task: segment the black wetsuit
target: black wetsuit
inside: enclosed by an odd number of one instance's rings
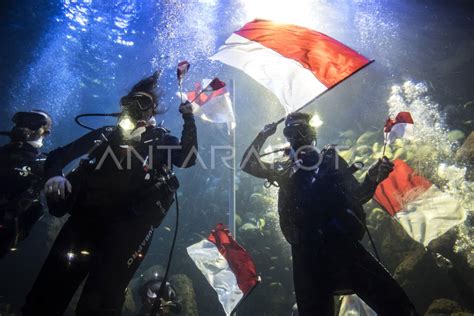
[[[119,132],[104,128],[92,132],[64,147],[57,149],[51,153],[46,164],[46,177],[59,176],[63,167],[73,160],[89,152],[96,145],[95,149],[71,177],[75,202],[69,211],[71,215],[59,234],[41,271],[32,289],[28,295],[23,311],[23,315],[62,315],[79,285],[87,277],[76,311],[76,315],[94,316],[121,315],[126,287],[146,254],[152,238],[154,228],[160,224],[172,203],[175,183],[162,171],[169,161],[177,167],[185,168],[194,165],[196,157],[197,143],[196,129],[193,114],[184,114],[184,126],[181,141],[159,128],[150,128],[142,136],[141,142],[133,146],[133,152],[120,145]],[[103,140],[98,145],[97,140]]]
[[[413,315],[414,307],[402,289],[385,269],[358,241],[364,236],[365,215],[362,206],[372,197],[377,185],[367,177],[361,185],[353,176],[351,169],[343,159],[338,156],[333,148],[329,148],[322,153],[312,150],[301,152],[297,158],[287,158],[272,164],[262,162],[258,155],[266,139],[261,133],[246,151],[241,166],[244,171],[257,177],[264,178],[280,186],[278,206],[281,228],[285,237],[292,247],[294,282],[299,315],[306,316],[334,316],[333,295],[355,293],[374,309],[381,316],[391,315],[396,316]]]
[[[0,148],[0,254],[0,258],[4,256],[14,248],[18,248],[18,242],[26,238],[34,225],[43,214],[43,207],[40,201],[40,192],[42,187],[44,162],[47,157],[37,149],[27,143],[19,142],[12,142]]]

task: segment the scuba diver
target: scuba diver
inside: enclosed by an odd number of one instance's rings
[[[118,115],[117,127],[104,127],[93,131],[65,146],[52,151],[48,157],[45,167],[46,182],[45,187],[49,206],[59,202],[59,207],[50,207],[51,214],[61,216],[67,211],[70,215],[60,232],[22,308],[23,315],[62,315],[78,287],[86,279],[76,310],[76,315],[92,315],[111,316],[121,315],[125,292],[130,281],[146,254],[152,239],[154,228],[160,225],[173,202],[179,183],[171,167],[188,168],[195,164],[197,145],[197,134],[191,103],[184,103],[179,106],[184,122],[181,140],[171,135],[167,129],[155,126],[154,116],[157,112],[158,102],[158,72],[134,85],[130,93],[120,99],[121,111]],[[79,167],[66,177],[62,176],[62,170],[68,163],[87,154],[87,158],[81,160]]]
[[[359,242],[366,232],[365,215],[362,205],[371,199],[378,184],[387,177],[393,169],[393,165],[387,158],[380,159],[369,169],[362,184],[352,174],[359,169],[356,165],[350,166],[338,155],[334,146],[326,146],[320,153],[316,148],[316,129],[310,125],[311,114],[295,112],[287,116],[283,132],[290,145],[285,158],[272,163],[262,162],[259,153],[266,139],[277,131],[277,123],[266,125],[246,151],[241,164],[242,170],[256,177],[267,179],[268,184],[279,186],[278,207],[281,228],[286,239],[291,245],[292,250],[294,282],[298,311],[301,316],[334,315],[334,306],[333,295],[357,294],[381,316],[394,316],[417,315],[414,306],[401,288],[388,272]]]
[[[147,316],[151,315],[152,310],[156,300],[159,296],[159,292],[163,281],[163,278],[156,277],[151,280],[147,282],[140,288],[139,293],[141,299],[142,305],[141,309],[137,316]],[[168,282],[165,282],[164,293],[161,297],[162,302],[161,305],[161,309],[158,313],[158,315],[178,315],[182,312],[182,307],[181,303],[178,298],[175,288]]]
[[[51,133],[52,120],[48,114],[39,110],[33,110],[29,112],[17,112],[12,119],[15,125],[10,132],[1,132],[10,137],[10,142],[0,148],[0,191],[0,259],[8,253],[18,248],[18,242],[25,239],[29,234],[34,225],[43,215],[43,206],[40,200],[40,192],[43,187],[43,169],[46,156],[40,150],[43,145],[43,139]]]

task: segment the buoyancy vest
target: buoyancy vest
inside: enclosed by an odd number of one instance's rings
[[[90,152],[87,158],[81,160],[79,166],[66,176],[76,190],[68,200],[69,206],[63,205],[55,215],[62,216],[66,212],[79,216],[92,216],[107,219],[118,219],[131,216],[150,216],[155,225],[159,225],[173,202],[173,195],[179,186],[179,183],[173,172],[172,168],[160,162],[155,164],[158,158],[154,157],[155,161],[152,166],[147,163],[150,158],[150,146],[156,148],[169,132],[163,128],[155,128],[147,132],[148,141],[142,142],[131,149],[117,144],[114,140],[114,130],[110,130],[108,134],[95,142],[95,147]],[[154,148],[151,155],[157,155]]]
[[[319,239],[326,235],[332,234],[343,235],[356,239],[361,239],[365,232],[365,216],[362,205],[354,196],[352,191],[359,183],[352,174],[355,169],[348,166],[346,162],[338,156],[334,146],[326,146],[319,154],[315,152],[308,157],[313,168],[302,168],[297,166],[298,160],[292,164],[284,163],[285,168],[278,180],[280,185],[279,194],[279,203],[280,225],[287,241],[292,244]],[[304,164],[305,156],[300,163]]]

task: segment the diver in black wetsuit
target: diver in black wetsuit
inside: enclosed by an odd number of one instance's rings
[[[151,312],[157,298],[163,279],[156,276],[155,278],[147,282],[140,288],[139,293],[141,298],[142,306],[137,316],[147,316],[151,315]],[[159,311],[159,315],[178,315],[182,312],[182,307],[181,303],[178,298],[175,288],[168,282],[166,282],[163,297],[161,297],[162,302],[161,306],[161,310]]]
[[[29,112],[17,112],[12,119],[15,125],[9,135],[11,141],[0,148],[0,259],[8,253],[18,248],[18,242],[26,238],[29,234],[34,225],[43,214],[43,206],[40,200],[40,192],[43,186],[43,167],[47,156],[40,151],[45,137],[50,134],[52,121],[47,113],[37,110]]]
[[[241,164],[242,170],[257,177],[264,178],[279,187],[279,197],[278,206],[281,228],[285,237],[292,247],[294,282],[299,315],[304,316],[334,316],[333,295],[356,293],[381,316],[394,316],[417,315],[414,307],[402,289],[378,261],[359,243],[365,232],[365,215],[362,205],[371,199],[378,183],[385,179],[393,169],[393,164],[385,158],[380,160],[370,168],[362,184],[357,181],[352,174],[357,168],[348,165],[336,152],[334,146],[327,146],[319,153],[314,146],[317,131],[309,124],[311,115],[303,113],[291,113],[286,119],[284,133],[291,146],[288,155],[284,160],[271,163],[266,163],[261,160],[258,154],[267,138],[276,132],[277,124],[270,124],[265,127],[246,151]]]
[[[184,125],[181,140],[169,134],[167,129],[152,126],[158,100],[156,92],[158,77],[156,73],[136,84],[129,94],[121,99],[121,114],[116,128],[105,127],[91,132],[66,146],[57,149],[50,153],[44,170],[48,180],[44,186],[49,198],[48,205],[54,205],[53,200],[59,200],[61,207],[50,207],[55,215],[60,216],[67,210],[71,215],[58,236],[26,300],[22,315],[62,315],[79,285],[87,277],[76,311],[76,315],[99,316],[121,315],[126,287],[145,256],[152,239],[154,228],[160,224],[174,200],[174,194],[179,184],[172,170],[172,164],[183,169],[195,164],[197,145],[196,129],[191,105],[187,103],[181,105],[179,109],[184,119]],[[67,178],[62,177],[62,169],[70,162],[85,154],[89,154]]]

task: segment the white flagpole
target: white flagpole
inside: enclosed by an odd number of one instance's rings
[[[232,158],[231,163],[230,174],[229,199],[229,229],[233,236],[235,240],[237,240],[236,229],[236,199],[235,192],[236,170],[236,159],[235,157],[236,153],[235,140],[236,142],[235,135],[235,128],[231,128],[229,132],[230,136],[230,141],[232,153]],[[232,111],[234,111],[235,97],[235,81],[231,79],[232,106]]]

